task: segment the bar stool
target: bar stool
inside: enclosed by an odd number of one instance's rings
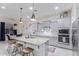
[[[9,45],[7,50],[10,55],[15,55],[21,52],[22,48],[23,45],[19,43],[16,42],[16,39],[11,39],[9,35],[7,35]],[[11,51],[11,52],[10,53],[10,51]]]
[[[21,55],[26,56],[24,55],[30,56],[30,54],[31,52],[34,57],[33,50],[35,50],[29,47],[26,48],[23,48],[22,51],[23,54]]]
[[[16,44],[16,40],[9,40],[8,42],[8,46],[7,50],[8,54],[13,55],[13,54],[15,50],[13,47],[14,44]]]
[[[16,42],[16,40],[14,39],[10,39],[10,37],[11,36],[7,35],[8,41],[8,46],[7,50],[8,54],[12,55],[14,53],[15,49],[12,48],[13,44],[17,43]]]
[[[11,51],[10,55],[14,56],[18,54],[21,54],[21,51],[23,47],[23,45],[19,43],[14,43],[14,41],[9,43],[11,44],[9,48],[10,48],[9,51],[9,53],[12,49],[12,53]]]
[[[15,49],[14,53],[16,54],[13,55],[21,54],[21,50],[23,49],[23,44],[17,43],[13,45],[14,49]]]
[[[7,42],[10,44],[15,44],[16,42],[16,40],[14,39],[10,40]]]
[[[7,35],[8,41],[9,44],[13,44],[16,43],[16,39],[11,39],[9,35]]]

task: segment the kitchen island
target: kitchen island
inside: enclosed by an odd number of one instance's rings
[[[33,53],[34,53],[35,56],[47,56],[48,54],[48,49],[49,39],[45,38],[36,37],[30,38],[26,38],[23,36],[21,37],[15,37],[14,40],[15,38],[18,42],[23,43],[24,43],[25,47],[29,47],[34,49]]]

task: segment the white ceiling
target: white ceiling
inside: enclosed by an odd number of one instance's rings
[[[0,6],[1,8],[1,6],[5,6],[7,8],[5,9],[1,9],[0,7],[0,14],[0,16],[4,16],[13,18],[18,17],[20,16],[20,12],[19,8],[22,7],[23,9],[23,18],[27,18],[25,17],[30,16],[31,17],[32,12],[33,11],[29,10],[29,7],[33,5],[32,3],[0,3]],[[35,9],[38,10],[35,14],[37,18],[40,17],[51,14],[54,14],[59,13],[63,11],[71,9],[72,5],[71,3],[35,3],[34,6]],[[57,6],[60,8],[57,10],[55,10],[54,7]]]

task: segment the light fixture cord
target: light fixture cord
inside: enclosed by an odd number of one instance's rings
[[[20,8],[20,22],[22,19],[22,12],[23,8]]]
[[[34,12],[34,0],[33,1],[33,14]]]

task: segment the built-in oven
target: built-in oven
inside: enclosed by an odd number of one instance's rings
[[[69,29],[60,29],[59,31],[58,38],[58,42],[62,43],[69,44]]]
[[[69,35],[65,36],[66,35],[58,35],[58,42],[65,43],[69,43]]]

